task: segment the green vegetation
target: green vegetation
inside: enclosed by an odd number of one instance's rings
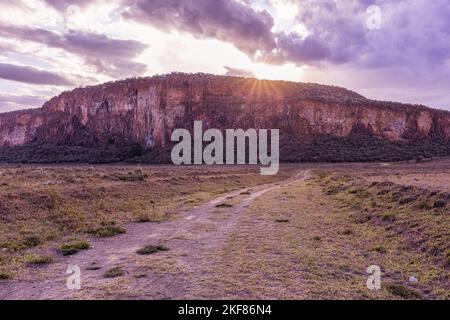
[[[114,278],[119,277],[124,275],[124,271],[119,267],[113,267],[105,272],[104,277],[107,278]]]
[[[433,205],[433,208],[445,208],[447,204],[446,201],[442,200],[436,200]]]
[[[42,243],[39,236],[29,236],[25,238],[23,242],[26,247],[35,247]]]
[[[396,220],[396,214],[393,212],[385,212],[382,216],[382,220],[385,221],[391,221],[391,222]]]
[[[35,254],[33,254],[26,257],[25,258],[26,262],[28,266],[41,266],[49,264],[53,262],[54,260],[52,256],[48,256]]]
[[[423,296],[417,291],[409,288],[403,285],[397,284],[387,284],[386,286],[386,290],[392,294],[399,297],[406,299],[419,299]]]
[[[126,182],[134,182],[145,181],[148,177],[148,175],[144,173],[144,171],[140,168],[139,168],[133,172],[128,172],[127,174],[123,175],[119,175],[117,176],[119,180]]]
[[[142,248],[137,251],[137,254],[144,255],[148,255],[163,251],[168,251],[169,249],[163,246],[159,245],[157,246],[149,245]]]
[[[372,248],[372,251],[377,252],[383,254],[387,253],[387,249],[383,246],[376,246]]]
[[[3,280],[7,280],[11,279],[11,275],[10,274],[6,272],[0,271],[0,281]]]
[[[106,226],[104,226],[96,229],[92,231],[90,231],[90,233],[97,237],[101,238],[112,237],[121,234],[126,233],[126,229],[122,227],[110,225]]]
[[[79,240],[75,240],[70,242],[62,244],[60,248],[61,253],[64,255],[72,255],[82,250],[86,250],[90,248],[90,244],[86,241]]]

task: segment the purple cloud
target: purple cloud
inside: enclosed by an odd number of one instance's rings
[[[13,51],[14,51],[15,47],[14,45],[6,43],[0,43],[0,55],[6,53]]]
[[[256,11],[249,6],[234,0],[198,0],[194,1],[176,0],[123,0],[123,4],[127,6],[127,10],[123,13],[124,17],[148,24],[160,29],[168,31],[174,29],[187,32],[199,38],[213,38],[234,44],[237,48],[250,55],[254,55],[259,50],[269,51],[275,47],[275,42],[271,30],[274,25],[273,17],[266,11]]]
[[[2,94],[0,92],[0,112],[16,110],[23,109],[33,108],[42,106],[44,102],[49,100],[45,97],[30,95],[24,95]]]
[[[0,78],[14,81],[27,83],[32,84],[55,85],[65,86],[69,86],[73,84],[71,81],[55,73],[50,72],[37,69],[33,67],[25,66],[14,65],[10,64],[0,63]]]
[[[24,7],[24,3],[20,0],[2,0],[2,6],[19,7]]]
[[[60,11],[64,11],[71,5],[75,5],[80,7],[84,7],[91,3],[95,2],[95,0],[44,0],[44,2],[45,2],[56,9]]]
[[[305,26],[310,33],[305,39],[294,33],[280,33],[276,36],[278,45],[277,50],[264,56],[266,60],[280,63],[290,61],[299,64],[311,64],[322,62],[333,64],[352,63],[352,65],[364,68],[402,66],[417,70],[426,70],[430,67],[437,66],[441,67],[450,56],[450,4],[445,0],[439,0],[431,2],[420,0],[413,0],[389,1],[383,0],[375,1],[362,0],[358,1],[320,2],[309,1],[301,2],[300,11],[297,21]],[[369,15],[366,11],[368,6],[373,4],[378,5],[381,11],[381,28],[377,30],[370,30],[366,24]]]
[[[97,71],[107,74],[114,77],[122,77],[143,74],[147,69],[146,65],[129,61],[146,49],[147,45],[137,41],[131,40],[123,40],[113,39],[105,35],[71,30],[66,33],[62,34],[43,29],[20,26],[6,25],[0,25],[0,36],[13,38],[41,43],[50,47],[63,49],[68,52],[76,54],[84,58],[86,62],[96,67]]]
[[[417,69],[424,66],[441,65],[450,57],[450,5],[447,0],[438,0],[431,2],[420,0],[402,0],[398,1],[376,0],[342,1],[302,1],[284,0],[289,2],[298,3],[299,11],[297,23],[304,25],[310,33],[306,38],[293,31],[286,30],[273,33],[274,20],[268,11],[257,11],[247,4],[235,0],[199,0],[195,1],[175,0],[123,0],[123,4],[128,6],[123,15],[128,18],[152,25],[163,30],[180,30],[201,38],[214,38],[231,43],[253,58],[258,51],[258,59],[268,63],[279,64],[293,61],[296,65],[327,63],[335,65],[349,63],[365,68],[393,66],[399,64]],[[371,5],[379,5],[382,16],[382,26],[380,30],[371,30],[365,25],[369,16],[366,10]]]

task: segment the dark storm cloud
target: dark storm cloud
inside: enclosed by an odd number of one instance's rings
[[[133,75],[140,75],[146,71],[146,65],[128,61],[134,58],[144,50],[148,46],[137,41],[131,40],[121,40],[113,39],[105,35],[71,30],[66,33],[61,34],[43,29],[19,26],[7,25],[0,25],[0,36],[36,42],[50,47],[63,49],[68,52],[76,54],[82,57],[90,64],[96,67],[98,71],[116,77],[121,77]]]
[[[178,0],[123,0],[123,4],[128,6],[123,15],[127,18],[151,25],[157,28],[168,31],[174,29],[189,33],[199,38],[213,38],[231,43],[244,52],[253,56],[257,50],[266,51],[275,48],[275,42],[271,30],[274,24],[273,17],[266,11],[255,11],[251,7],[234,0],[198,0],[194,1]]]
[[[65,78],[55,73],[50,72],[37,69],[33,67],[26,66],[22,66],[10,64],[0,63],[0,78],[14,81],[27,83],[32,84],[55,85],[68,86],[72,85],[72,82]]]
[[[247,77],[255,77],[254,73],[248,70],[237,68],[232,67],[228,66],[224,66],[224,67],[226,70],[226,71],[225,75],[228,76]]]

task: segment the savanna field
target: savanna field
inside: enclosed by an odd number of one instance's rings
[[[276,176],[261,176],[256,166],[208,166],[68,165],[1,165],[0,173],[0,299],[26,298],[187,299],[307,299],[449,299],[450,241],[450,160],[441,160],[430,162],[420,162],[357,164],[284,164]],[[71,291],[66,288],[66,270],[69,265],[79,265],[82,275],[83,290]],[[379,265],[382,271],[381,291],[369,291],[366,286],[369,265]]]

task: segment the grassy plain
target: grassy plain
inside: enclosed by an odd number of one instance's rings
[[[249,166],[203,166],[181,167],[168,166],[88,165],[1,165],[0,171],[0,285],[12,283],[12,291],[20,298],[19,288],[14,281],[33,281],[34,270],[52,270],[51,265],[65,262],[64,257],[92,253],[81,260],[89,264],[92,256],[115,257],[115,249],[124,252],[124,263],[107,265],[111,259],[98,260],[87,266],[85,272],[99,272],[90,278],[95,291],[83,290],[78,298],[153,298],[338,299],[450,299],[450,159],[420,163],[327,164],[284,164],[277,176],[260,176],[258,168]],[[381,266],[382,274],[382,290],[371,291],[366,288],[367,268],[371,265]],[[140,230],[143,234],[158,235],[158,241],[150,243],[147,238],[129,234],[130,230]],[[118,239],[118,246],[104,244],[110,240]],[[153,295],[153,286],[157,286],[161,295]],[[127,252],[127,239],[134,242]],[[133,224],[150,226],[134,229]]]

